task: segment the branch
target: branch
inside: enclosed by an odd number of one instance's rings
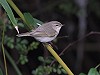
[[[74,45],[75,44],[79,42],[87,37],[91,35],[100,35],[100,32],[94,32],[92,31],[90,32],[84,36],[84,37],[77,40],[71,43],[65,47],[59,55],[59,56],[63,55],[66,50],[69,51],[66,49],[68,49]],[[53,60],[50,65],[51,67],[53,65],[56,60]]]
[[[69,75],[74,75],[68,67],[58,55],[53,49],[50,44],[45,44],[45,45],[48,50],[55,58],[59,63],[65,70],[68,74]]]

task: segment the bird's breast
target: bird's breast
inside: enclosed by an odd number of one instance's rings
[[[41,42],[49,42],[55,39],[57,37],[55,36],[51,37],[34,37],[35,39]]]

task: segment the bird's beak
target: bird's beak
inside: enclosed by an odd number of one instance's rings
[[[65,25],[60,25],[63,26]]]

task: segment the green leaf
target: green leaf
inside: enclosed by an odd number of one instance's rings
[[[28,46],[28,50],[30,50],[37,49],[37,48],[39,44],[39,42],[33,42]]]
[[[35,18],[33,18],[35,22],[35,24],[40,23],[38,24],[43,24],[43,22]]]
[[[9,42],[14,43],[14,38],[10,38]]]
[[[35,18],[34,19],[30,13],[24,13],[24,16],[26,21],[29,26],[31,25],[31,27],[36,28],[38,27],[38,24],[36,23],[43,24],[43,22]]]
[[[8,41],[7,46],[12,49],[14,48],[14,44],[10,42],[9,43]]]
[[[81,73],[78,75],[85,75],[87,74]]]
[[[18,43],[20,43],[21,39],[22,38],[17,38],[16,41]]]
[[[68,72],[64,71],[66,70],[62,68],[61,71],[65,74]]]
[[[93,68],[92,67],[89,71],[88,75],[100,75],[97,70],[98,69]]]
[[[57,72],[57,71],[54,67],[53,70],[52,68],[53,72]]]
[[[3,75],[3,73],[0,67],[0,75]]]
[[[39,61],[44,62],[45,61],[43,57],[41,56],[39,56],[38,59]]]
[[[0,3],[3,7],[7,13],[8,16],[10,20],[14,26],[14,28],[17,24],[17,21],[16,20],[10,7],[6,0],[0,0]]]
[[[9,47],[12,49],[14,48],[14,45],[12,44],[11,43]]]
[[[19,59],[21,64],[23,65],[28,62],[27,56],[23,55],[22,56],[21,54]]]
[[[24,45],[28,44],[28,41],[24,39],[21,41],[21,44],[26,44]]]
[[[48,59],[47,59],[44,61],[48,64],[52,62],[52,60]]]
[[[59,69],[57,69],[57,73],[60,74],[61,74],[61,70]]]
[[[0,26],[3,25],[3,21],[0,17]]]

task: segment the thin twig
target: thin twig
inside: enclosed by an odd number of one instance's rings
[[[4,47],[4,36],[5,28],[5,24],[3,23],[4,26],[3,26],[2,39],[2,48],[3,58],[5,70],[6,75],[8,75],[8,72],[6,59]]]
[[[82,40],[91,35],[100,35],[100,32],[92,32],[94,31],[90,32],[84,36],[84,37],[77,40],[71,43],[65,47],[59,55],[59,56],[63,55],[66,50],[69,51],[67,49],[69,48],[78,42]],[[55,59],[51,62],[50,66],[52,66],[56,60]]]

